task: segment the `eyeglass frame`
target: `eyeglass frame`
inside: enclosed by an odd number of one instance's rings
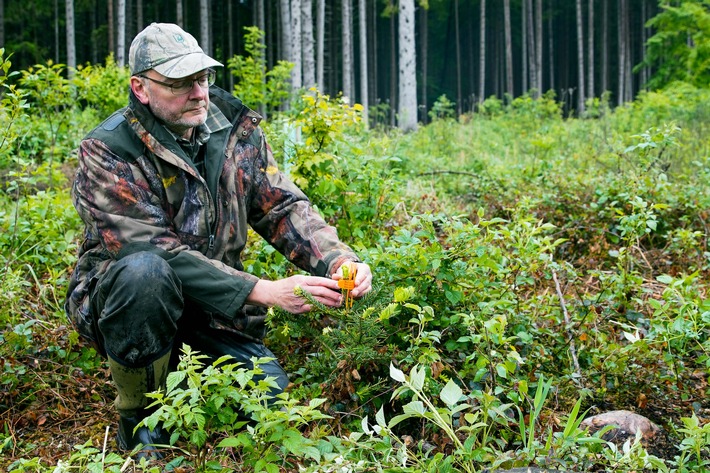
[[[194,84],[197,82],[199,87],[206,89],[215,83],[216,77],[216,71],[208,68],[206,73],[194,79],[181,79],[171,83],[164,82],[147,76],[143,74],[138,75],[137,77],[144,78],[170,89],[171,93],[176,96],[180,96],[188,94],[194,88]],[[190,82],[189,87],[185,86],[186,87],[183,92],[177,93],[175,89],[176,84],[186,83]],[[203,86],[198,82],[207,76],[207,85]]]

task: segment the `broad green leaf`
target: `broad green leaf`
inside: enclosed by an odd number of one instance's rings
[[[447,405],[451,407],[457,404],[463,395],[463,391],[453,380],[449,380],[445,386],[442,390],[440,394],[440,399]]]
[[[403,372],[394,366],[395,365],[390,364],[390,377],[396,381],[402,383],[406,382],[406,378]]]

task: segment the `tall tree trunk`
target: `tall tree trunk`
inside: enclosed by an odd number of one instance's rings
[[[608,0],[602,0],[602,42],[601,61],[602,59],[601,68],[601,92],[603,93],[609,91],[608,75],[609,49],[608,45],[609,29],[608,25],[609,21],[608,16]]]
[[[456,71],[457,101],[456,99],[457,109],[457,115],[462,115],[462,103],[463,99],[461,82],[462,78],[461,65],[462,61],[461,58],[460,45],[461,41],[460,34],[460,29],[459,0],[454,0],[454,15],[455,35]]]
[[[588,0],[588,52],[588,89],[587,96],[591,98],[595,97],[595,47],[594,6],[594,0]]]
[[[4,48],[5,46],[5,30],[4,26],[5,22],[4,15],[4,0],[0,0],[0,48]]]
[[[116,63],[119,67],[123,67],[125,65],[126,43],[126,0],[117,0],[117,50]]]
[[[183,0],[176,0],[176,19],[177,25],[184,29],[184,15]]]
[[[526,4],[526,17],[527,25],[526,29],[527,33],[527,43],[530,84],[530,89],[533,90],[536,96],[539,92],[539,86],[537,82],[538,77],[536,55],[537,49],[535,45],[535,37],[536,39],[535,30],[533,0],[523,0]]]
[[[535,25],[535,44],[536,48],[535,59],[537,76],[536,81],[538,90],[536,96],[539,97],[543,91],[543,69],[542,65],[543,53],[543,39],[542,16],[543,5],[542,4],[542,0],[536,0]]]
[[[363,113],[362,118],[366,127],[369,126],[369,100],[368,81],[369,77],[368,72],[368,63],[367,34],[367,4],[366,0],[358,0],[359,10],[359,35],[360,57],[360,102],[363,107]]]
[[[136,0],[136,25],[137,31],[141,31],[144,27],[143,3],[143,0]]]
[[[427,96],[428,88],[428,17],[429,7],[422,6],[420,9],[420,23],[421,39],[420,43],[421,63],[421,77],[422,79],[420,101],[423,112],[422,117],[422,122],[427,123],[428,113],[428,98]]]
[[[303,87],[308,90],[316,86],[316,74],[313,23],[313,0],[302,0],[302,30],[303,58],[302,62],[303,66]]]
[[[68,79],[73,78],[77,65],[76,56],[75,33],[75,25],[74,2],[73,0],[66,0],[65,6],[66,20],[66,30],[67,66]]]
[[[527,20],[528,0],[522,0],[521,31],[522,38],[521,43],[522,49],[521,53],[522,71],[522,93],[524,94],[528,92],[529,88],[529,81],[528,46],[528,33]]]
[[[316,74],[316,83],[320,91],[324,91],[325,84],[324,83],[324,66],[325,34],[325,0],[317,0],[316,27],[317,36],[316,43],[317,52],[316,55],[316,65],[317,69]]]
[[[108,49],[110,53],[114,55],[114,59],[118,58],[117,57],[117,52],[115,46],[115,30],[114,7],[114,0],[107,0],[108,24]]]
[[[59,21],[60,17],[59,10],[58,0],[54,0],[54,63],[61,63],[60,56],[60,44],[59,29],[60,31]]]
[[[479,104],[483,102],[485,98],[485,84],[486,62],[486,0],[481,0],[480,9],[480,14],[479,59],[479,81],[478,100]]]
[[[617,85],[618,89],[618,93],[617,97],[618,105],[622,105],[625,100],[625,88],[626,82],[625,78],[626,50],[626,34],[624,26],[625,22],[624,19],[626,0],[620,0],[618,7],[618,41],[619,45],[618,50],[619,50],[618,61],[618,81]]]
[[[205,53],[209,55],[211,54],[211,44],[209,22],[209,6],[210,0],[200,0],[200,44]]]
[[[354,92],[352,83],[353,73],[352,21],[351,0],[341,0],[342,10],[342,66],[343,94],[349,104],[354,103]]]
[[[397,37],[396,21],[397,15],[394,14],[390,14],[390,66],[390,107],[391,111],[390,116],[390,123],[392,127],[396,127],[396,118],[398,107],[399,94],[397,88],[398,75],[397,50]]]
[[[415,16],[415,9],[414,0],[400,0],[399,19],[399,92],[398,125],[405,132],[417,130],[417,110],[416,63]]]
[[[235,55],[234,48],[234,36],[231,28],[226,28],[227,40],[227,58],[231,58]],[[227,3],[227,25],[233,25],[234,21],[233,2],[229,1]],[[228,90],[233,93],[234,87],[234,76],[230,73],[226,73],[227,78]],[[261,0],[257,0],[258,3],[262,3]]]
[[[506,82],[506,91],[511,101],[514,96],[513,65],[512,36],[511,16],[510,9],[510,0],[504,0],[504,23],[505,45],[505,54],[506,66],[505,70]]]
[[[279,43],[281,48],[281,56],[284,60],[291,61],[292,59],[292,54],[291,50],[292,46],[291,19],[291,6],[289,0],[280,0],[280,10],[281,27],[280,31],[281,35]]]
[[[555,73],[554,36],[552,7],[548,2],[548,9],[549,7],[548,16],[548,58],[549,89],[554,91],[555,87]]]
[[[585,75],[584,60],[583,25],[582,4],[582,0],[576,0],[576,19],[577,35],[578,85],[578,91],[577,112],[580,116],[584,112],[585,106]]]
[[[301,0],[291,0],[291,39],[292,45],[291,54],[291,60],[294,65],[291,76],[292,80],[292,85],[294,89],[300,89],[303,85],[303,70],[302,59],[303,55],[302,46],[302,15]]]

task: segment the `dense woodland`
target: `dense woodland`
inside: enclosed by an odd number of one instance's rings
[[[149,22],[176,22],[197,37],[205,49],[222,61],[245,52],[244,27],[255,25],[263,31],[269,68],[281,60],[293,61],[292,85],[307,88],[317,84],[321,91],[334,96],[340,92],[367,107],[376,123],[394,124],[404,80],[406,87],[415,87],[419,121],[427,122],[432,104],[443,95],[456,104],[457,113],[469,112],[487,97],[516,97],[530,91],[554,91],[567,112],[583,111],[586,99],[601,96],[606,90],[613,105],[629,101],[646,87],[668,51],[648,51],[647,43],[657,30],[648,22],[659,13],[659,0],[442,0],[393,2],[386,0],[251,0],[229,1],[203,0],[0,0],[0,46],[13,55],[13,62],[22,68],[50,60],[70,66],[103,62],[110,53],[123,65],[132,37]],[[400,27],[400,9],[412,2],[413,38],[402,41],[404,32]],[[398,68],[407,60],[416,60],[416,69],[404,76]],[[231,89],[233,76],[221,74],[222,85]],[[401,48],[413,45],[407,53],[412,59],[404,58]],[[688,30],[692,42],[692,26]]]

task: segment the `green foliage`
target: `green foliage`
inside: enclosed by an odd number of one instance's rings
[[[655,71],[648,85],[652,89],[662,88],[675,81],[683,81],[705,88],[710,81],[710,3],[706,0],[683,0],[679,2],[665,0],[660,3],[662,11],[648,22],[648,26],[656,32],[647,42],[646,61],[638,67],[654,66]]]
[[[234,93],[246,103],[255,106],[264,107],[269,116],[290,99],[290,74],[293,64],[280,59],[272,69],[267,71],[265,52],[266,47],[263,40],[264,33],[255,26],[244,27],[246,32],[244,37],[246,56],[236,55],[228,60],[227,65],[230,72],[236,79]]]
[[[130,72],[127,67],[118,67],[112,55],[106,59],[105,65],[94,65],[88,64],[77,68],[71,82],[76,88],[76,94],[84,107],[89,107],[96,109],[99,119],[105,118],[115,111],[126,105]]]

